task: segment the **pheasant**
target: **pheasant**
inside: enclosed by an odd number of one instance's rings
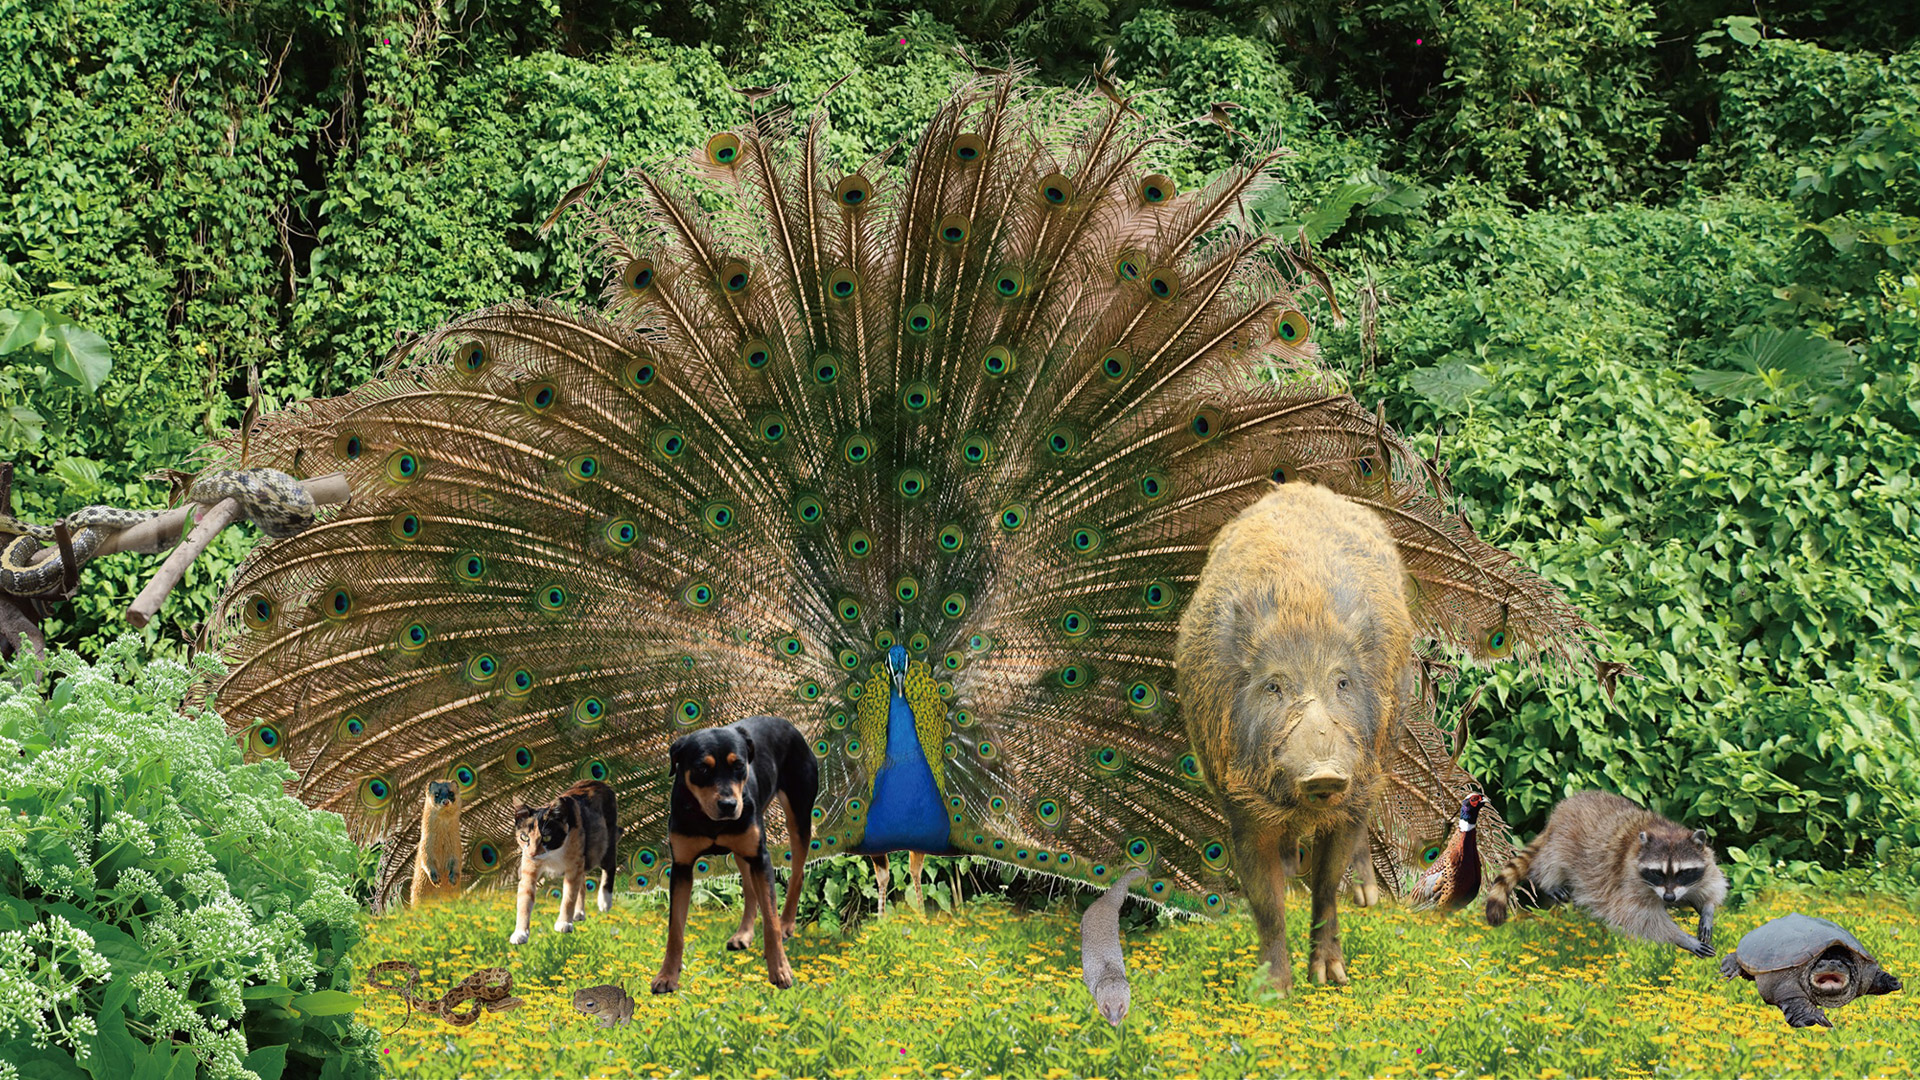
[[[903,163],[829,166],[823,109],[803,124],[778,111],[714,135],[686,159],[628,172],[610,198],[577,200],[608,270],[604,311],[516,301],[468,314],[402,345],[382,376],[342,397],[301,402],[254,425],[253,460],[300,475],[344,469],[354,498],[303,534],[259,547],[223,593],[212,638],[229,665],[213,690],[249,755],[285,759],[303,801],[342,813],[355,837],[384,844],[383,897],[410,864],[419,826],[404,811],[434,779],[459,788],[474,880],[502,880],[513,806],[543,803],[580,777],[612,784],[625,822],[620,889],[662,884],[667,745],[679,732],[763,712],[791,718],[812,740],[823,770],[809,850],[790,852],[770,822],[775,862],[851,853],[969,853],[1103,889],[1137,866],[1141,898],[1196,913],[1219,912],[1235,887],[1224,824],[1184,738],[1171,666],[1177,620],[1218,526],[1277,483],[1319,483],[1381,511],[1401,546],[1420,632],[1477,660],[1582,658],[1591,632],[1561,593],[1471,531],[1436,470],[1317,366],[1313,329],[1268,238],[1245,230],[1237,211],[1273,182],[1274,147],[1191,189],[1150,163],[1165,132],[1096,92],[1036,86],[1018,69],[959,82]],[[1406,822],[1433,821],[1472,787],[1424,708],[1408,714],[1373,844],[1378,865],[1404,868]],[[696,874],[736,872],[716,857]]]
[[[1447,840],[1428,845],[1422,852],[1423,863],[1431,866],[1416,879],[1410,891],[1409,899],[1415,907],[1436,907],[1449,912],[1462,908],[1477,896],[1482,884],[1482,863],[1476,822],[1487,800],[1483,794],[1475,792],[1468,795],[1459,808],[1455,826]]]

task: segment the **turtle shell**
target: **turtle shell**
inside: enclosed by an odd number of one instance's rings
[[[1845,947],[1865,962],[1878,963],[1847,930],[1828,920],[1795,913],[1774,919],[1743,936],[1736,948],[1735,955],[1742,968],[1755,975],[1794,968],[1811,961],[1835,944]]]

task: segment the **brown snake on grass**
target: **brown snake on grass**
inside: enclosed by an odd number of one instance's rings
[[[420,977],[418,966],[408,961],[387,961],[375,965],[368,972],[368,986],[396,990],[412,1009],[442,1018],[448,1023],[461,1026],[472,1024],[483,1011],[504,1011],[524,1004],[524,999],[512,996],[512,976],[505,968],[495,967],[481,969],[468,976],[437,1000],[425,1001],[415,996],[414,989]],[[404,985],[376,982],[376,977],[390,971],[403,973],[406,977]],[[469,1001],[473,1007],[463,1014],[452,1011]]]

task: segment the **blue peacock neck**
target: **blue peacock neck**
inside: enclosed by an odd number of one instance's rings
[[[923,749],[913,709],[905,694],[907,655],[903,646],[892,646],[887,657],[890,680],[885,749],[877,765],[864,834],[855,853],[878,854],[898,849],[941,855],[952,850],[948,816],[942,793]]]

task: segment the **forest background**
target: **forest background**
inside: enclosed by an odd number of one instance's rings
[[[832,83],[833,147],[852,163],[916,134],[963,68],[954,44],[993,64],[1010,48],[1055,83],[1085,80],[1107,46],[1149,118],[1179,125],[1231,100],[1237,129],[1290,147],[1282,186],[1252,209],[1261,228],[1315,245],[1347,320],[1314,310],[1326,361],[1424,449],[1440,443],[1473,526],[1563,586],[1605,635],[1606,653],[1639,669],[1608,705],[1590,680],[1555,682],[1509,666],[1450,682],[1442,720],[1470,729],[1463,760],[1522,834],[1567,790],[1604,786],[1712,830],[1739,883],[1759,875],[1914,893],[1920,878],[1920,364],[1920,9],[1902,0],[1744,5],[1714,0],[1299,0],[1163,3],[1044,0],[970,2],[419,0],[0,0],[0,459],[16,463],[15,513],[44,521],[88,503],[160,506],[156,469],[186,466],[197,447],[240,420],[249,365],[259,369],[268,406],[348,391],[405,335],[509,297],[598,295],[585,238],[565,225],[541,239],[535,226],[605,153],[618,171],[685,151],[744,115],[736,86],[785,84],[774,100],[808,109]],[[152,560],[119,555],[88,566],[81,594],[46,623],[53,644],[98,656]],[[150,653],[183,655],[250,539],[233,529],[201,560],[148,635]],[[1193,185],[1246,149],[1204,121],[1179,128],[1166,171]]]

